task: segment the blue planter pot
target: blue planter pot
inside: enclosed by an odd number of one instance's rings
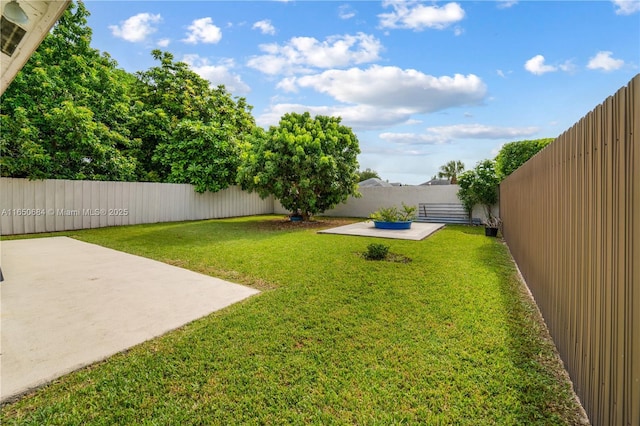
[[[410,229],[412,222],[410,221],[384,222],[386,221],[374,221],[374,227],[380,229],[399,230],[403,230]]]

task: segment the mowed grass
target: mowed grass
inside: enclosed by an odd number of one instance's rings
[[[98,424],[219,425],[242,424],[311,424],[546,425],[579,423],[579,410],[533,304],[526,296],[505,246],[499,240],[485,237],[481,228],[449,226],[420,242],[318,234],[316,229],[273,226],[282,218],[260,217],[97,229],[65,233],[79,239],[155,259],[262,289],[260,294],[95,365],[64,377],[2,409],[1,424],[65,425]],[[387,244],[393,254],[412,258],[411,263],[367,261],[361,255],[372,241]]]

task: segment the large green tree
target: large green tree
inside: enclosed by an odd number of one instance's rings
[[[201,193],[207,191],[216,192],[235,183],[240,154],[238,142],[231,126],[226,124],[205,124],[200,121],[185,120],[180,121],[176,128],[172,133],[168,143],[159,144],[157,156],[161,164],[169,170],[167,178],[168,182],[183,183],[189,183],[195,186],[195,191]]]
[[[267,132],[257,128],[243,155],[237,178],[244,189],[257,192],[263,197],[273,194],[285,208],[295,213],[300,213],[306,221],[313,215],[335,207],[338,203],[346,201],[349,196],[357,194],[358,170],[357,156],[360,152],[358,140],[350,128],[340,124],[341,118],[322,116],[311,117],[308,112],[303,114],[291,113],[284,115],[277,126],[272,126]]]
[[[3,176],[35,178],[54,178],[104,180],[131,180],[193,183],[198,191],[222,189],[235,182],[239,156],[238,145],[255,126],[250,107],[243,98],[233,98],[223,86],[211,87],[209,82],[191,70],[186,63],[176,61],[170,53],[156,50],[152,52],[159,65],[133,75],[117,68],[117,64],[108,55],[90,47],[91,30],[87,25],[88,12],[81,1],[71,5],[0,99],[0,168]]]
[[[151,53],[160,64],[136,75],[138,79],[134,85],[135,98],[133,136],[141,142],[137,157],[141,166],[138,170],[140,179],[194,184],[199,192],[220,190],[235,182],[239,156],[238,146],[253,130],[255,123],[250,107],[244,98],[233,98],[222,85],[212,89],[209,82],[191,70],[186,63],[174,60],[172,53],[155,50]]]
[[[129,133],[129,90],[111,58],[90,47],[91,30],[87,25],[88,12],[81,1],[68,8],[5,92],[0,100],[0,166],[2,175],[15,177],[114,180],[128,180],[134,177],[136,162],[132,152],[136,147]]]
[[[451,184],[457,184],[457,178],[459,174],[463,172],[465,167],[463,162],[459,160],[452,160],[441,166],[437,176],[440,178],[445,178],[449,179]]]
[[[537,153],[554,140],[553,138],[545,138],[543,139],[518,141],[505,144],[501,149],[495,159],[495,165],[496,173],[501,181],[508,176]]]

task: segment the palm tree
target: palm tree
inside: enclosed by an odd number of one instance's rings
[[[459,160],[455,161],[453,160],[448,162],[444,165],[440,167],[440,171],[438,173],[438,178],[448,178],[451,184],[457,184],[457,177],[460,173],[464,171],[465,165]]]

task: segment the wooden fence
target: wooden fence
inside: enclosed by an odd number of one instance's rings
[[[640,73],[627,85],[588,114],[504,181],[500,189],[500,208],[505,239],[543,315],[592,425],[640,425]]]

